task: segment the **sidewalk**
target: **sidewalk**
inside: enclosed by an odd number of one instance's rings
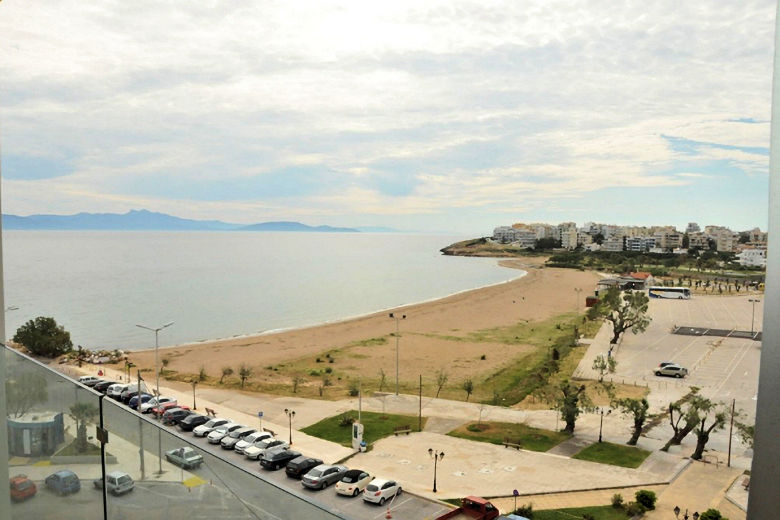
[[[736,468],[728,468],[721,465],[710,464],[701,462],[693,462],[658,498],[655,510],[647,512],[645,516],[646,520],[668,520],[673,515],[672,510],[677,507],[684,511],[688,509],[690,515],[697,510],[700,514],[710,508],[718,509],[731,520],[742,520],[746,519],[746,513],[733,505],[725,499],[725,494],[735,480],[741,476],[744,470]]]

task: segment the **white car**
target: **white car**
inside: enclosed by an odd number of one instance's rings
[[[244,450],[255,443],[257,441],[269,438],[273,438],[273,435],[269,432],[262,431],[258,431],[253,433],[242,439],[235,445],[234,450],[237,453],[244,453]]]
[[[391,480],[375,479],[367,485],[363,494],[363,500],[367,502],[377,503],[382,506],[389,499],[401,494],[402,490],[401,486],[396,482]]]
[[[199,437],[204,437],[210,433],[216,428],[225,424],[232,422],[228,419],[220,418],[212,418],[207,422],[201,425],[194,428],[193,431],[194,436]]]
[[[151,413],[152,409],[166,403],[172,402],[176,403],[176,399],[169,397],[158,397],[149,399],[146,403],[142,403],[140,407],[141,413]]]
[[[214,444],[219,444],[224,437],[228,435],[235,430],[244,427],[243,425],[234,423],[228,423],[217,427],[213,431],[208,434],[207,439],[209,443]]]
[[[335,488],[336,493],[347,496],[356,496],[364,490],[373,479],[373,477],[368,473],[359,469],[353,469],[346,472],[339,482],[336,483]]]
[[[116,384],[109,386],[106,395],[114,399],[119,400],[122,392],[128,388],[130,384]]]
[[[247,459],[254,460],[258,460],[267,449],[281,446],[285,448],[289,448],[289,444],[285,441],[272,438],[267,438],[255,442],[253,445],[249,446],[244,449],[244,454]]]

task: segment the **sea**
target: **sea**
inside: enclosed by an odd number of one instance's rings
[[[174,322],[159,333],[160,347],[316,325],[448,296],[455,293],[513,280],[523,275],[523,271],[500,267],[496,259],[444,256],[439,249],[467,237],[423,234],[365,233],[65,231],[7,231],[3,232],[3,250],[7,336],[11,338],[20,325],[38,316],[50,316],[70,332],[73,343],[89,349],[144,349],[154,347],[154,333],[136,325],[154,328]]]

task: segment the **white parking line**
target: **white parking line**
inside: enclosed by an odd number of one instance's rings
[[[404,504],[412,499],[411,497],[407,497],[404,501],[396,505],[392,506],[391,511],[391,513],[394,508],[397,508]],[[384,517],[386,513],[386,510],[377,515],[373,518],[377,518]],[[384,505],[386,506],[381,506],[383,509],[389,506]]]
[[[731,369],[728,373],[725,378],[722,379],[721,384],[716,387],[715,391],[715,395],[719,394],[722,388],[729,379],[750,349],[750,343],[743,343],[739,350],[732,359],[730,365],[733,365]],[[734,361],[740,353],[739,359],[735,364]]]

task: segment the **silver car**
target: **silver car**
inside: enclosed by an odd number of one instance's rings
[[[132,491],[134,488],[134,481],[128,473],[120,471],[114,471],[106,474],[106,490],[116,496]],[[103,485],[103,481],[102,476],[93,480],[94,488],[102,489]]]
[[[348,470],[347,466],[337,465],[322,464],[312,469],[306,474],[302,478],[301,482],[303,486],[313,489],[322,489],[332,484],[337,482],[345,475]]]
[[[666,365],[657,367],[654,372],[656,376],[669,376],[677,378],[681,378],[688,375],[688,371],[687,369],[676,364],[666,364]]]

